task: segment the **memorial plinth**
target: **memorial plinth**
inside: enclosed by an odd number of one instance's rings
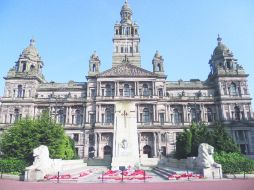
[[[138,145],[137,122],[136,113],[136,109],[135,104],[127,101],[125,102],[117,102],[115,106],[116,110],[114,124],[114,129],[113,150],[113,154],[112,161],[111,165],[112,169],[119,169],[119,166],[125,166],[126,168],[130,166],[133,167],[139,167],[140,163]]]

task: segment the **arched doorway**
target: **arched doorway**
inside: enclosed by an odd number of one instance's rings
[[[104,146],[104,157],[107,156],[112,156],[112,149],[109,145],[105,145],[107,146]]]
[[[95,151],[94,147],[89,147],[89,151],[88,149],[89,153],[88,157],[90,158],[94,158],[94,155]]]
[[[143,154],[147,154],[147,157],[149,158],[153,157],[152,156],[151,146],[147,145],[146,144],[143,148]]]

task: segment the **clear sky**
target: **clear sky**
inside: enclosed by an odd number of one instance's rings
[[[4,79],[9,69],[13,67],[23,49],[28,46],[30,38],[34,37],[41,56],[45,64],[43,71],[47,81],[64,82],[71,80],[80,82],[86,81],[85,77],[87,74],[89,57],[95,49],[102,62],[101,71],[111,68],[112,58],[112,47],[113,27],[116,21],[120,21],[120,10],[125,0],[4,0],[0,0],[0,96],[3,96],[4,84]],[[217,44],[216,38],[219,32],[224,42],[234,53],[239,62],[249,75],[249,88],[253,98],[254,96],[254,22],[254,0],[128,0],[133,12],[133,19],[140,25],[142,67],[152,71],[151,61],[157,49],[163,56],[166,73],[168,76],[167,80],[174,81],[181,79],[186,80],[193,78],[206,79],[209,73],[209,67],[208,62],[213,51]]]

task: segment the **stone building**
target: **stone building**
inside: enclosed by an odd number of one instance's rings
[[[132,10],[126,0],[120,11],[121,21],[114,26],[112,67],[105,71],[100,71],[101,61],[98,55],[94,52],[91,56],[89,62],[89,71],[85,82],[78,82],[70,81],[66,83],[47,82],[42,74],[43,62],[32,38],[28,47],[24,49],[14,67],[9,70],[5,78],[5,89],[0,105],[0,126],[1,132],[11,126],[13,122],[28,116],[36,118],[44,111],[48,110],[54,119],[62,125],[68,135],[74,139],[76,149],[80,157],[85,158],[91,157],[100,158],[110,157],[112,154],[114,134],[115,106],[117,102],[127,102],[134,103],[138,136],[139,157],[157,158],[163,155],[172,155],[175,149],[176,137],[184,128],[188,128],[192,122],[203,122],[211,127],[216,120],[224,123],[229,133],[240,146],[242,152],[249,155],[254,154],[254,126],[250,95],[248,89],[247,76],[243,67],[239,65],[231,50],[223,43],[221,37],[217,37],[217,44],[209,61],[211,70],[206,81],[195,79],[188,81],[166,81],[167,77],[164,71],[164,59],[157,51],[152,61],[153,71],[144,70],[141,65],[139,26],[132,19]]]

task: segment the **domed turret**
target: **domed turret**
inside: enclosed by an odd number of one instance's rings
[[[164,64],[163,66],[164,61],[163,57],[160,55],[158,51],[157,50],[152,61],[153,67],[153,72],[155,73],[164,75]]]
[[[219,34],[217,40],[218,44],[214,50],[213,53],[213,55],[224,55],[232,53],[226,45],[222,43],[222,39]]]
[[[43,66],[43,63],[39,54],[39,52],[35,46],[35,40],[32,38],[28,47],[23,50],[21,55],[20,55],[19,59],[16,63],[16,72],[19,72],[33,74],[41,74],[41,70]]]
[[[101,62],[99,57],[96,53],[96,52],[95,50],[91,56],[90,55],[89,66],[89,70],[88,74],[89,76],[93,76],[99,73],[100,67]]]
[[[35,40],[32,38],[30,41],[30,43],[28,47],[24,49],[21,55],[20,54],[20,58],[28,58],[32,60],[39,60],[42,58],[39,55],[39,53],[36,47],[35,46]]]
[[[121,16],[121,23],[126,23],[131,24],[132,22],[132,17],[131,19],[132,13],[132,11],[127,1],[128,0],[125,0],[124,6],[123,4],[120,14]]]
[[[8,71],[7,77],[13,77],[17,76],[26,78],[35,77],[40,80],[43,81],[45,80],[43,75],[42,73],[43,63],[39,54],[39,52],[35,46],[35,40],[32,38],[28,47],[25,48],[20,55],[18,60],[13,68]]]
[[[237,63],[237,59],[235,59],[233,54],[230,50],[226,45],[222,43],[222,38],[218,34],[217,43],[218,43],[211,56],[211,59],[209,60],[209,64],[211,68],[211,71],[210,76],[216,75],[229,74],[238,74],[242,73],[243,75],[244,71],[243,68]]]

